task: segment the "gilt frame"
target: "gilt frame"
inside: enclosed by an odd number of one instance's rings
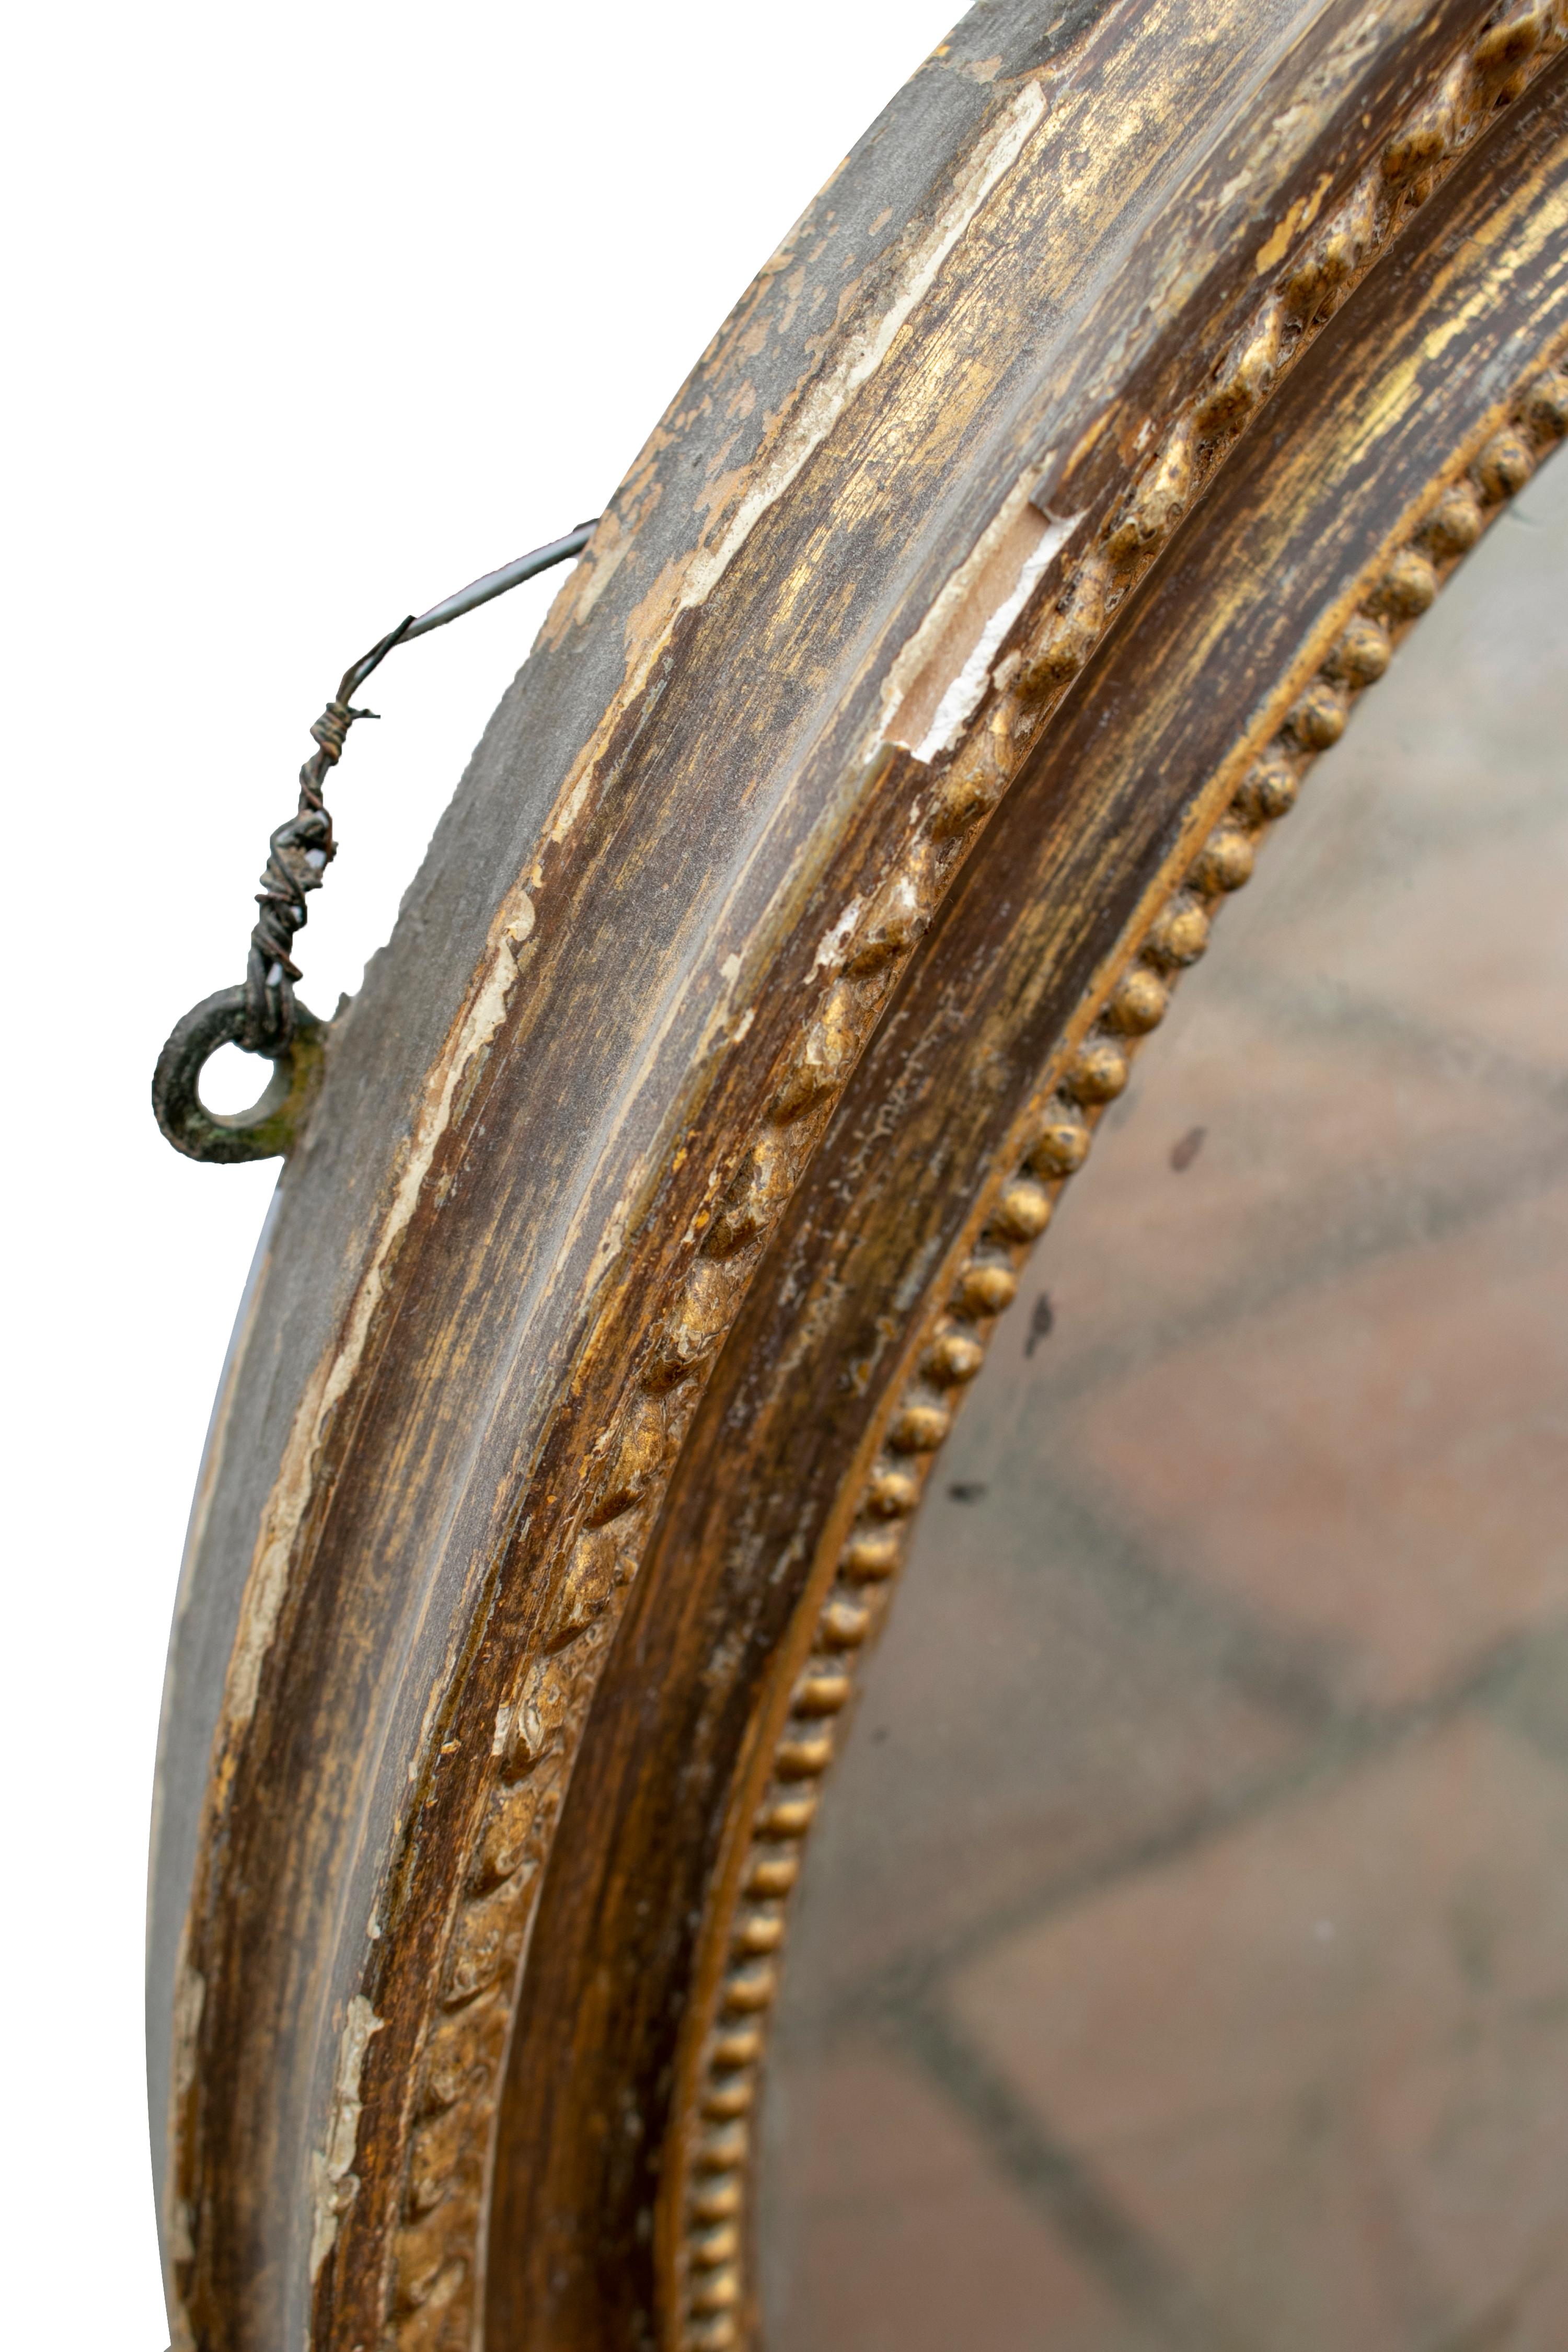
[[[329,1034],[324,1083],[270,1217],[213,1422],[175,1624],[161,1767],[150,1984],[154,2132],[175,2339],[206,2352],[635,2347],[715,2352],[755,2339],[747,2141],[798,1853],[930,1467],[1020,1268],[1223,903],[1444,579],[1568,428],[1568,13],[1563,2],[1175,6],[985,0],[897,99],[759,278],[634,466],[475,758],[387,948]]]

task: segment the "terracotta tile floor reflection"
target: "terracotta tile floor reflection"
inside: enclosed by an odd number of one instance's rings
[[[996,1344],[949,1449],[811,1855],[792,1936],[766,2112],[762,2251],[772,2352],[1568,2352],[1568,467],[1559,459],[1481,551],[1318,772],[1117,1108]],[[1040,1294],[1054,1309],[1049,1336],[1028,1346]]]

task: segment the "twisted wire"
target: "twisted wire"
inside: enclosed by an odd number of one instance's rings
[[[296,1018],[294,985],[302,976],[291,954],[294,935],[307,923],[307,898],[321,886],[337,846],[322,793],[327,777],[342,755],[348,730],[356,720],[379,715],[353,706],[352,697],[395,645],[441,626],[544,570],[581,553],[595,526],[590,520],[563,537],[479,579],[417,617],[410,614],[346,671],[334,696],[310,730],[318,748],[300,770],[297,814],[272,833],[257,900],[260,912],[252,931],[247,970],[243,1029],[237,1042],[246,1050],[280,1059],[293,1040]]]
[[[257,897],[259,916],[252,930],[247,968],[245,1021],[238,1043],[247,1051],[281,1057],[291,1043],[295,1024],[294,983],[302,977],[291,953],[294,936],[306,924],[308,894],[319,888],[337,849],[331,817],[322,796],[326,779],[342,756],[349,729],[355,720],[380,715],[353,706],[349,698],[415,624],[411,614],[345,674],[336,693],[310,730],[318,748],[300,768],[297,813],[272,833]]]

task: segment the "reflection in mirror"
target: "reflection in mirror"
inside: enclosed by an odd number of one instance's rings
[[[811,1852],[792,1930],[767,2093],[760,2255],[773,2352],[1559,2352],[1568,2303],[1568,492],[1560,457],[1489,534],[1312,779],[1148,1050],[1000,1330],[944,1457]]]

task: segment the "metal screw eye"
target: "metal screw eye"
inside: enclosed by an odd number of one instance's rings
[[[212,1112],[201,1099],[198,1084],[206,1063],[226,1045],[239,1042],[247,1019],[247,990],[241,985],[218,992],[194,1008],[179,1022],[161,1053],[153,1081],[153,1105],[159,1126],[168,1141],[185,1156],[210,1162],[233,1164],[287,1153],[301,1128],[322,1069],[324,1025],[301,1004],[295,1003],[292,1041],[278,1054],[261,1057],[270,1062],[271,1076],[257,1102],[245,1111],[231,1114]]]

